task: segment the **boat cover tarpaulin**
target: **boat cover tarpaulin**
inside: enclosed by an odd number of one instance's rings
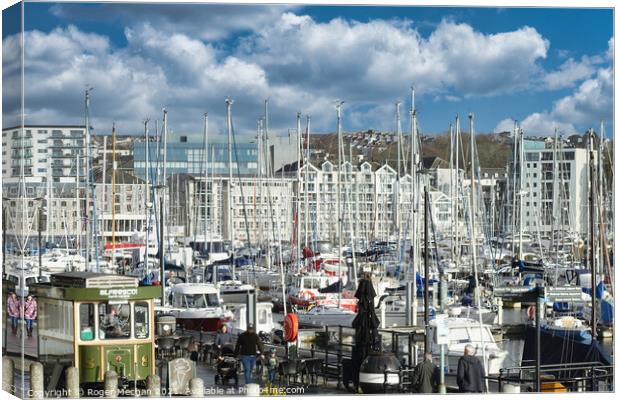
[[[591,362],[600,362],[604,365],[612,365],[611,358],[604,351],[598,341],[594,340],[590,344],[580,343],[567,337],[563,337],[549,332],[541,331],[541,366],[550,365]],[[535,365],[536,355],[536,329],[532,326],[526,326],[525,340],[522,360],[524,366],[530,366]]]
[[[320,289],[319,290],[320,293],[338,293],[342,291],[342,281],[340,280],[324,288]]]

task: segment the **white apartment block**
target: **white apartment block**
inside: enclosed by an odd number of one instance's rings
[[[545,149],[525,149],[525,154],[523,207],[523,224],[524,230],[534,233],[549,233],[554,229],[553,219],[556,215],[556,227],[563,230],[577,232],[585,236],[587,232],[589,188],[588,181],[589,155],[587,149],[575,148],[558,150],[555,162],[558,168],[554,168],[554,149]],[[514,166],[519,171],[518,163]]]
[[[41,229],[43,242],[54,243],[61,246],[75,247],[77,243],[83,242],[86,234],[86,188],[84,151],[85,129],[83,125],[33,125],[29,126],[3,129],[2,137],[3,193],[3,206],[7,222],[7,242],[16,243],[17,238],[27,238],[32,247],[37,240],[37,234]],[[91,201],[90,208],[96,204],[97,232],[103,242],[111,241],[112,231],[111,206],[116,206],[116,241],[124,242],[136,230],[140,230],[145,219],[143,193],[143,186],[140,180],[126,173],[117,173],[116,200],[112,203],[111,166],[110,161],[107,178],[103,182],[100,170],[94,174],[95,188],[95,198],[90,192]],[[42,215],[40,227],[38,218],[40,210]],[[94,145],[93,156],[98,154]],[[80,184],[77,191],[76,180]]]
[[[172,225],[183,225],[185,229],[184,234],[190,240],[194,237],[202,239],[205,235],[205,217],[206,219],[206,237],[230,240],[229,213],[232,209],[232,235],[235,241],[248,242],[254,245],[258,242],[291,241],[293,229],[292,223],[294,199],[293,194],[293,181],[289,178],[262,178],[261,183],[254,177],[233,177],[231,200],[232,207],[228,207],[228,192],[230,187],[228,177],[215,176],[206,180],[204,176],[189,174],[178,174],[169,179],[171,189],[170,198],[173,205],[170,209]],[[205,208],[205,187],[207,191]]]
[[[76,178],[78,161],[83,163],[85,129],[83,125],[29,125],[31,126],[4,128],[2,134],[2,165],[4,206],[7,219],[7,242],[15,242],[14,235],[36,241],[39,228],[42,232],[44,241],[59,242],[63,239],[70,247],[75,241],[79,226],[78,215],[78,208],[83,206],[83,190],[76,194]],[[84,165],[79,165],[80,185],[84,186]],[[39,227],[39,208],[44,214]]]
[[[322,240],[336,241],[338,232],[337,199],[339,182],[340,186],[343,243],[349,242],[351,238],[371,240],[394,240],[397,236],[408,238],[412,229],[411,218],[412,203],[411,198],[411,176],[407,174],[397,179],[397,172],[387,164],[373,171],[371,164],[366,161],[357,167],[347,162],[343,163],[340,171],[330,161],[325,161],[318,167],[309,163],[300,170],[300,239],[309,241]],[[430,206],[434,221],[441,221],[443,228],[450,214],[450,207],[439,208]],[[419,195],[417,214],[418,222],[423,214],[423,187],[428,178],[420,176]],[[398,214],[393,204],[397,203],[400,205]],[[443,202],[447,200],[444,195]]]
[[[96,196],[95,200],[97,205],[96,215],[99,240],[104,245],[112,243],[124,243],[129,242],[131,237],[134,233],[143,231],[145,227],[146,215],[146,202],[145,195],[146,187],[143,180],[125,172],[117,172],[115,178],[115,184],[112,185],[111,167],[104,181],[100,176],[95,187]]]

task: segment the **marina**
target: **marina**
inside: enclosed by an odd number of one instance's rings
[[[124,42],[68,24],[67,49],[93,41],[73,60],[107,59],[120,48],[131,63],[118,68],[143,83],[128,101],[120,102],[133,126],[109,113],[118,104],[88,84],[68,113],[56,113],[73,124],[26,123],[24,104],[20,123],[3,129],[3,167],[2,260],[2,342],[3,390],[20,398],[283,396],[367,394],[536,393],[615,392],[614,126],[585,106],[569,113],[579,114],[579,124],[504,119],[493,128],[488,119],[499,111],[475,97],[504,96],[505,90],[480,94],[472,88],[446,99],[461,83],[485,78],[482,63],[502,72],[506,65],[481,56],[481,64],[464,61],[473,72],[448,85],[415,74],[400,82],[406,62],[375,63],[402,38],[423,53],[408,56],[426,63],[424,52],[456,48],[444,38],[462,35],[481,53],[501,53],[502,60],[526,58],[494,48],[516,32],[519,42],[535,32],[546,55],[550,42],[531,27],[491,34],[442,18],[430,32],[399,19],[353,20],[334,14],[329,22],[287,7],[261,29],[245,24],[227,33],[188,33],[181,28],[161,35],[148,22],[139,27],[122,19]],[[308,66],[327,75],[333,66],[321,64],[328,54],[340,66],[324,93],[307,94],[294,86],[268,90],[270,83],[300,78]],[[548,91],[600,87],[584,79],[603,79],[604,71],[560,85],[555,71],[534,80]],[[337,53],[364,59],[366,49],[373,53],[363,79]],[[606,43],[607,52],[581,58],[602,71],[613,56],[613,35]],[[458,52],[458,66],[424,65],[424,70],[457,71],[468,48]],[[376,68],[397,82],[374,88]],[[172,79],[167,68],[150,57],[166,48],[158,57],[181,71]],[[152,63],[157,80],[131,68]],[[145,91],[160,78],[167,83],[165,90]],[[57,21],[67,18],[59,8],[46,9]],[[303,58],[294,48],[315,41]],[[236,19],[218,9],[213,12],[233,25]],[[190,92],[195,98],[173,100],[176,92]],[[28,39],[43,40],[50,33],[35,31]],[[278,45],[288,48],[286,56],[270,54]],[[329,52],[315,54],[328,37]],[[351,86],[374,87],[355,94]],[[324,99],[335,94],[351,103]],[[385,92],[400,99],[386,104]],[[368,39],[378,32],[384,32],[379,41]],[[527,68],[546,72],[536,62]],[[192,84],[177,83],[191,74]],[[312,85],[325,87],[323,76]],[[363,46],[349,48],[358,39]]]

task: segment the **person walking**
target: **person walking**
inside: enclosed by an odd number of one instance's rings
[[[437,393],[440,379],[440,372],[438,367],[433,362],[432,357],[432,353],[426,352],[424,355],[424,360],[417,365],[414,370],[413,381],[418,393]]]
[[[480,393],[484,392],[484,381],[485,373],[483,365],[475,355],[475,348],[469,344],[465,346],[465,347],[463,356],[458,360],[457,375],[457,384],[461,393]]]
[[[216,333],[215,344],[216,346],[221,347],[228,344],[232,344],[233,340],[232,338],[232,334],[228,331],[228,329],[227,325],[223,324],[217,334]]]
[[[11,324],[12,334],[15,335],[17,334],[17,329],[18,321],[20,317],[20,311],[21,307],[19,299],[17,297],[16,293],[12,292],[9,295],[7,302],[7,312],[11,320]]]
[[[263,352],[263,346],[259,338],[254,329],[253,324],[248,324],[247,329],[244,333],[240,334],[237,340],[235,350],[235,355],[239,357],[244,369],[244,378],[246,384],[252,383],[252,372],[256,363],[256,355]]]
[[[32,338],[33,324],[37,317],[37,303],[32,295],[28,295],[24,304],[23,310],[24,318],[26,323],[27,331],[27,336]]]

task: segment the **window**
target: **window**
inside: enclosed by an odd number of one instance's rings
[[[111,339],[130,338],[130,308],[129,304],[116,305],[101,303],[99,306],[99,339]]]
[[[148,338],[149,334],[149,312],[148,303],[144,302],[136,302],[134,306],[134,316],[135,320],[134,333],[136,339],[144,339]]]
[[[267,322],[267,311],[265,310],[260,310],[258,313],[258,323],[261,324],[266,324]]]
[[[79,312],[80,340],[87,341],[94,340],[94,334],[95,330],[94,319],[95,312],[94,311],[94,304],[90,303],[85,303],[81,304],[80,303]]]

